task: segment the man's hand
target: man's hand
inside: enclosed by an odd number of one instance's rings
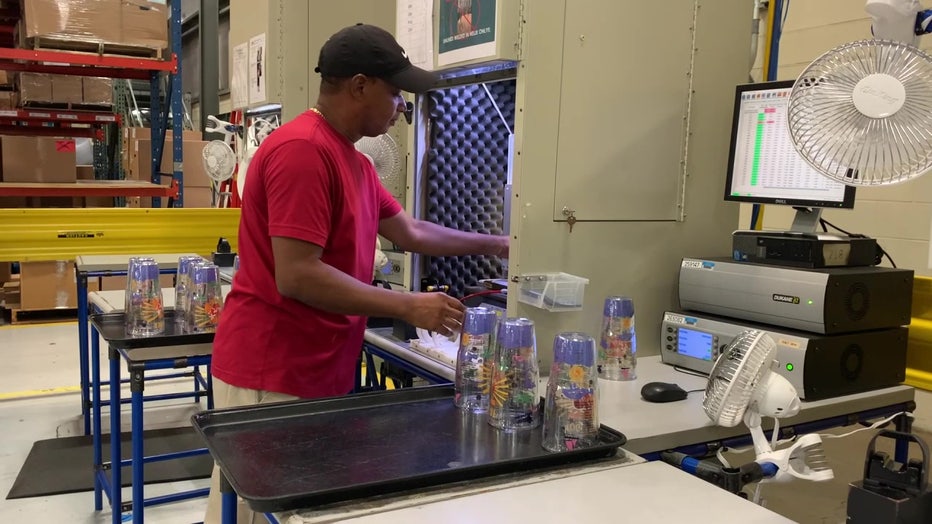
[[[403,319],[414,326],[438,333],[445,336],[449,336],[460,331],[464,316],[465,306],[455,299],[443,293],[416,293],[410,295],[410,306]]]
[[[492,251],[489,255],[496,256],[502,258],[508,258],[509,252],[510,240],[508,236],[494,236]]]

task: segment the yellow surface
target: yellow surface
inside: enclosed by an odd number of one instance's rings
[[[214,250],[220,237],[228,239],[235,252],[240,213],[240,209],[163,209],[88,208],[84,209],[0,209],[0,261],[68,260],[80,255],[190,252],[206,254]]]
[[[919,388],[932,391],[932,278],[916,276],[914,280],[912,303],[912,319],[909,328],[909,333],[907,355],[906,384]]]

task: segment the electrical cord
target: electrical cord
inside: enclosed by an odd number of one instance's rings
[[[674,365],[674,370],[681,373],[698,377],[708,379],[708,375],[681,367],[677,365]]]

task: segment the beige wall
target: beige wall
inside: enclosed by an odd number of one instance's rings
[[[877,239],[893,258],[898,266],[914,269],[917,275],[932,275],[928,267],[930,230],[932,219],[932,176],[927,176],[896,186],[857,189],[854,210],[824,210],[822,217],[849,231],[865,234]],[[778,80],[794,79],[812,60],[834,47],[850,41],[870,37],[870,20],[864,10],[864,0],[793,0],[789,5],[780,46]],[[793,210],[784,206],[766,206],[764,218],[764,229],[788,229],[792,221]],[[761,23],[759,54],[752,76],[757,80],[762,79],[761,58],[765,48],[766,18],[766,13]],[[750,205],[742,205],[739,228],[747,229],[750,225]],[[924,38],[920,45],[927,50],[932,48],[932,38]],[[890,266],[886,260],[883,265]]]

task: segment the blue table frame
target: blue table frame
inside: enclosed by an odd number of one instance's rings
[[[102,493],[107,493],[112,512],[112,523],[117,524],[122,523],[122,512],[132,511],[132,523],[139,524],[144,522],[144,507],[207,496],[209,488],[197,489],[149,499],[144,498],[144,463],[184,458],[208,453],[206,448],[152,456],[143,456],[143,411],[145,372],[150,370],[205,366],[208,372],[206,380],[197,373],[195,378],[202,383],[208,402],[208,409],[213,409],[212,380],[210,373],[211,354],[192,354],[186,348],[191,345],[177,346],[161,345],[159,353],[148,358],[142,358],[133,355],[134,350],[108,344],[110,384],[121,383],[120,360],[126,360],[131,391],[131,460],[123,460],[121,445],[121,388],[111,388],[109,403],[110,409],[110,435],[111,457],[108,463],[102,462],[102,442],[100,409],[102,402],[97,401],[100,397],[98,329],[94,325],[94,389],[94,467],[95,510],[102,510]],[[132,466],[132,500],[125,503],[122,499],[122,466]],[[195,395],[193,392],[169,395],[162,395],[157,398],[176,398]]]

